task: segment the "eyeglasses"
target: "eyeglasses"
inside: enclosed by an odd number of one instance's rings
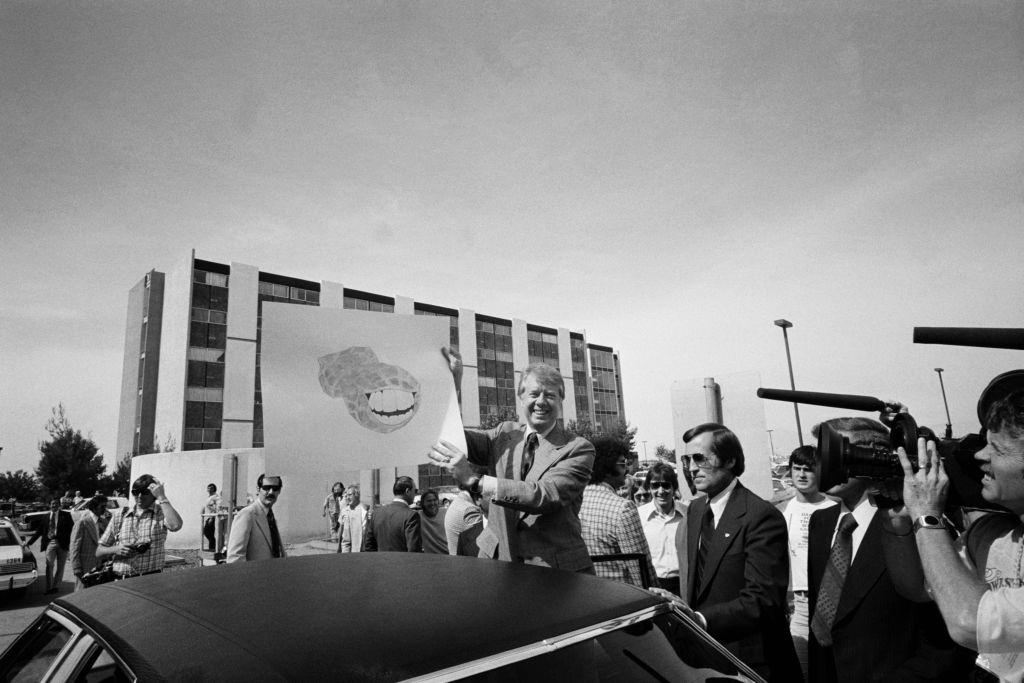
[[[659,489],[672,490],[674,487],[668,482],[659,482],[653,481],[649,484],[648,488],[652,490]]]
[[[283,488],[279,485],[265,485],[261,487],[263,491],[272,492],[279,492]]]
[[[686,456],[689,460],[699,468],[704,469],[714,469],[718,467],[717,465],[710,462],[715,456],[711,455],[707,455],[698,452]]]
[[[634,494],[634,500],[639,500],[645,502],[650,500],[653,496],[648,492],[639,492]]]

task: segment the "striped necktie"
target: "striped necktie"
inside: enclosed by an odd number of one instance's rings
[[[815,610],[810,628],[821,646],[830,647],[833,643],[831,633],[842,589],[852,561],[852,533],[858,525],[851,513],[845,513],[841,519],[834,543],[831,549],[828,562],[819,591]]]
[[[538,434],[532,431],[527,437],[523,453],[521,468],[521,475],[520,480],[525,480],[534,462],[535,451],[538,443]]]

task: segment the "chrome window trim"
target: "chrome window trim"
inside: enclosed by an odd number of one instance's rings
[[[671,611],[668,602],[648,607],[632,613],[558,636],[493,655],[406,680],[411,681],[451,681],[483,673],[504,666],[552,652],[624,627],[643,620]]]
[[[100,636],[86,627],[70,620],[75,618],[70,612],[55,604],[51,604],[44,613],[61,621],[61,623],[74,623],[80,634],[84,634],[95,644],[105,649],[115,661],[123,670],[128,676],[130,681],[134,682],[138,681],[138,676],[127,664],[116,650]]]

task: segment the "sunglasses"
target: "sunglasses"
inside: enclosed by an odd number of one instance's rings
[[[148,489],[143,489],[141,490],[137,490],[132,492],[133,495],[137,497],[139,496],[148,494],[149,495],[153,495],[151,491]]]
[[[648,489],[653,490],[660,489],[671,490],[674,488],[669,482],[650,482]]]
[[[283,488],[279,485],[265,485],[261,487],[263,491],[274,492],[279,492]]]
[[[715,456],[710,456],[697,452],[699,453],[694,453],[688,456],[689,460],[699,468],[706,469],[713,469],[717,467],[717,465],[710,462]]]

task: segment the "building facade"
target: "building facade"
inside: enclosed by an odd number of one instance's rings
[[[560,369],[566,386],[564,421],[591,421],[596,431],[608,431],[625,418],[619,359],[613,348],[589,343],[583,333],[416,301],[410,298],[366,292],[329,281],[316,282],[260,271],[257,267],[239,263],[225,264],[189,257],[165,273],[150,271],[129,293],[117,451],[120,456],[151,452],[161,440],[183,451],[264,446],[260,359],[263,302],[274,302],[445,317],[449,320],[451,345],[460,351],[464,362],[462,413],[465,425],[489,424],[500,419],[516,419],[516,388],[519,372],[529,362],[542,361]],[[423,486],[444,483],[435,469],[424,466],[420,473]]]

